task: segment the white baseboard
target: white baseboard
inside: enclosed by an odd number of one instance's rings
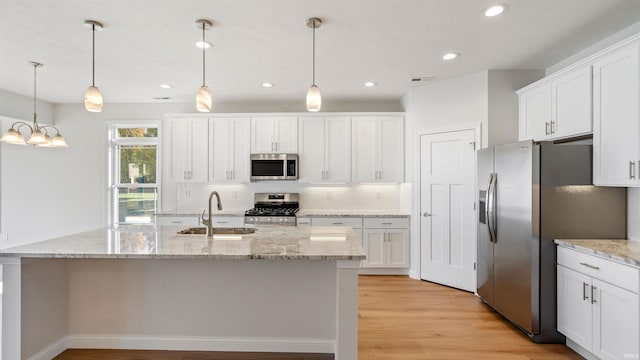
[[[72,335],[67,337],[67,348],[102,349],[162,350],[191,351],[210,351],[275,352],[324,353],[335,353],[335,341],[326,339],[297,339],[275,338],[241,338],[219,337],[189,337],[167,336],[113,336],[109,335],[99,336]]]
[[[64,338],[50,345],[36,354],[28,358],[28,360],[50,360],[57,356],[68,348],[67,343],[67,338]]]
[[[409,268],[359,268],[359,274],[364,275],[409,275]]]

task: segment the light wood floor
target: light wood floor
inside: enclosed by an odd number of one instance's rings
[[[405,276],[359,276],[359,360],[443,360],[452,359],[497,360],[550,360],[583,359],[562,344],[535,344],[482,303],[472,294],[423,281],[412,280]],[[54,360],[238,360],[333,360],[333,355],[311,354],[277,354],[145,351],[98,350],[68,350]]]

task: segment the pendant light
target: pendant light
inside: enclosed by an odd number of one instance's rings
[[[199,112],[210,112],[212,105],[212,97],[210,92],[208,88],[205,83],[205,56],[206,46],[203,45],[206,44],[205,35],[205,31],[212,29],[212,24],[210,21],[203,19],[199,19],[195,21],[197,26],[202,29],[202,85],[198,91],[196,98],[196,107]]]
[[[311,112],[316,112],[320,111],[321,107],[321,95],[320,91],[318,87],[315,83],[315,30],[320,27],[322,23],[321,19],[315,17],[307,19],[306,25],[313,30],[313,47],[312,56],[313,60],[312,65],[312,84],[309,88],[307,93],[306,100],[307,110]]]
[[[92,20],[85,20],[84,24],[91,29],[92,33],[92,84],[88,88],[85,94],[84,102],[86,110],[90,112],[101,112],[103,107],[103,99],[98,87],[95,86],[95,32],[103,29],[103,25],[99,22]]]
[[[41,125],[37,123],[37,111],[36,107],[37,103],[36,93],[37,77],[36,71],[38,67],[42,67],[43,64],[36,62],[29,62],[34,68],[34,80],[33,103],[33,125],[23,121],[17,121],[12,124],[10,129],[5,132],[0,141],[10,144],[24,145],[29,144],[44,147],[67,147],[68,145],[56,127],[47,125]],[[20,130],[22,128],[27,128],[30,132],[29,139],[26,141]],[[51,129],[56,131],[56,135],[51,139],[46,130]]]

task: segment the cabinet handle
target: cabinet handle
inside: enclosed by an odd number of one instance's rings
[[[384,222],[380,224],[384,225],[392,225],[392,223],[390,222]]]
[[[583,282],[583,300],[586,300],[590,297],[588,297],[586,288],[588,288],[589,284],[585,282]]]
[[[551,134],[555,134],[555,122],[553,121],[551,121],[550,126],[550,132]]]
[[[234,171],[230,171],[230,180],[234,179],[235,177],[235,173]]]
[[[580,265],[582,265],[589,268],[597,270],[601,269],[600,268],[596,266],[586,263],[581,262]]]
[[[631,179],[635,179],[635,162],[633,161],[629,161],[629,178]]]
[[[549,122],[545,122],[545,135],[549,135]]]
[[[423,217],[431,217],[432,215],[431,213],[425,212],[423,213]]]
[[[229,222],[227,221],[217,221],[218,224],[226,224]]]
[[[185,171],[184,172],[183,177],[186,181],[188,178],[187,173],[189,172]]]
[[[594,293],[595,295],[595,290],[597,290],[597,287],[593,286],[591,286],[591,304],[594,304],[598,301],[595,298]]]
[[[278,151],[279,143],[277,142],[275,142],[275,150]]]
[[[341,222],[333,222],[332,225],[343,225],[343,223]]]

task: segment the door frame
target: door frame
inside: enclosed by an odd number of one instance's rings
[[[421,242],[420,213],[421,204],[420,203],[422,195],[421,190],[421,185],[422,181],[421,176],[421,137],[425,135],[431,135],[443,133],[469,130],[473,130],[475,135],[476,150],[480,149],[486,146],[482,141],[482,122],[476,123],[466,123],[444,127],[429,129],[422,129],[416,132],[414,139],[414,154],[416,154],[414,161],[414,175],[412,184],[413,192],[411,203],[411,217],[414,221],[411,221],[411,254],[409,275],[412,279],[421,280],[421,258],[422,246]],[[474,158],[474,174],[477,172],[477,160]],[[476,192],[477,186],[476,180],[474,175],[474,193]],[[477,223],[477,210],[474,217]]]

